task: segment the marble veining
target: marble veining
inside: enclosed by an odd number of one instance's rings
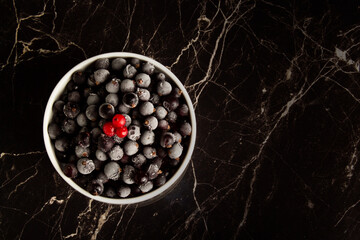
[[[357,239],[360,233],[359,154],[360,132],[360,4],[356,1],[268,1],[264,0],[220,1],[191,1],[187,0],[167,1],[55,1],[13,1],[1,1],[0,54],[0,103],[1,109],[0,130],[0,239],[114,239]],[[172,70],[183,83],[192,99],[197,116],[198,132],[196,146],[189,169],[180,184],[166,196],[151,205],[120,206],[104,204],[86,198],[68,186],[55,171],[47,156],[42,139],[42,119],[47,100],[58,81],[72,66],[89,57],[110,51],[129,51],[152,57]]]

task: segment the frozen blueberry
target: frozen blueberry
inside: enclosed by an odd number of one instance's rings
[[[173,88],[171,95],[174,97],[178,98],[182,96],[182,92],[178,87],[174,87],[176,88]]]
[[[146,157],[142,154],[140,153],[138,154],[132,158],[132,161],[134,165],[134,167],[138,168],[142,168],[141,167],[146,161]]]
[[[59,126],[55,123],[51,123],[50,125],[49,123],[48,130],[48,131],[50,138],[54,140],[55,139],[61,134],[61,130]]]
[[[111,103],[110,104],[115,107],[118,105],[119,100],[118,95],[114,93],[111,93],[107,95],[105,99],[106,104],[107,103]]]
[[[106,196],[110,198],[114,198],[116,195],[116,193],[113,187],[109,186],[110,187],[106,188],[104,193],[105,195]]]
[[[178,159],[181,155],[183,150],[183,146],[179,143],[176,142],[168,151],[169,157],[172,159]]]
[[[153,185],[152,181],[147,181],[147,182],[140,185],[139,184],[139,188],[143,194],[144,193],[149,192],[151,189],[152,191]]]
[[[113,146],[115,143],[114,139],[104,134],[100,134],[99,138],[98,139],[98,149],[104,152],[108,152]]]
[[[158,175],[158,177],[156,179],[155,178],[153,182],[156,187],[159,187],[165,184],[166,182],[166,176],[163,174],[162,174]]]
[[[65,102],[61,100],[57,100],[54,104],[53,106],[53,110],[55,114],[59,114],[61,111],[62,113],[64,108]]]
[[[113,161],[109,161],[104,167],[104,173],[109,179],[114,180],[118,180],[120,176],[121,170],[121,168],[119,164]]]
[[[148,90],[144,88],[138,88],[136,92],[136,93],[141,101],[149,101],[150,97],[150,93],[149,90]]]
[[[163,119],[159,121],[158,126],[160,129],[165,130],[169,130],[170,128],[170,126],[168,122],[164,119]]]
[[[123,170],[122,178],[123,182],[127,184],[131,184],[135,183],[135,168],[133,166],[129,165],[125,165],[124,169]]]
[[[107,91],[107,92],[112,93],[118,93],[120,89],[120,79],[114,78],[112,80],[105,85],[105,87]]]
[[[94,75],[95,85],[98,85],[104,82],[109,78],[110,74],[110,72],[106,69],[99,69],[94,72]]]
[[[90,155],[90,151],[89,147],[85,147],[78,145],[75,148],[75,153],[78,158],[89,157]]]
[[[141,115],[146,116],[150,115],[156,111],[156,109],[155,109],[153,104],[150,102],[149,101],[141,103],[139,107],[139,111]]]
[[[78,174],[78,171],[75,165],[71,163],[64,163],[66,164],[61,164],[61,168],[63,172],[67,177],[72,178],[76,178]]]
[[[127,107],[130,108],[135,108],[137,106],[139,102],[139,98],[138,98],[137,94],[133,93],[127,93],[123,95],[122,103]]]
[[[96,149],[95,155],[98,160],[102,161],[106,161],[108,158],[106,153],[98,149],[97,151]]]
[[[159,96],[164,96],[170,94],[172,90],[172,87],[170,83],[164,80],[165,81],[162,81],[158,82],[157,87],[157,92]]]
[[[125,185],[121,186],[120,186],[117,192],[118,194],[121,198],[125,198],[129,196],[131,192],[131,188],[127,186],[123,186]]]
[[[168,111],[162,106],[157,106],[156,109],[155,116],[160,120],[165,118],[168,113]]]
[[[120,105],[119,103],[118,110],[121,114],[129,114],[130,110],[130,108],[126,106],[122,103]]]
[[[160,81],[165,81],[166,77],[164,73],[159,73],[156,75],[156,79]]]
[[[95,166],[94,162],[90,159],[86,158],[82,158],[78,160],[77,164],[77,168],[80,173],[84,175],[85,175],[89,174],[95,170]]]
[[[121,82],[120,86],[121,92],[125,93],[130,92],[134,92],[136,87],[135,82],[134,80],[129,79],[125,79]]]
[[[148,159],[152,159],[156,157],[157,156],[156,151],[157,150],[153,147],[149,146],[145,146],[143,149],[143,153],[146,158]]]
[[[87,118],[91,121],[96,121],[98,118],[98,107],[95,105],[89,105],[86,109],[85,113]]]
[[[105,119],[109,119],[113,117],[115,113],[115,109],[113,105],[109,103],[102,103],[104,104],[100,105],[99,110],[99,114],[101,117]]]
[[[128,132],[127,136],[130,140],[137,141],[140,137],[141,135],[140,131],[140,127],[136,125],[130,125],[128,128]]]
[[[123,58],[114,58],[116,59],[112,60],[111,64],[111,68],[115,71],[120,71],[126,64],[127,63],[125,59]]]
[[[160,143],[161,147],[166,148],[171,148],[175,142],[176,138],[174,134],[169,132],[165,132],[164,135],[163,133],[160,139]]]
[[[108,69],[110,65],[110,62],[108,58],[102,58],[104,59],[100,59],[96,60],[94,65],[95,67],[95,69]]]
[[[81,127],[83,127],[87,126],[88,122],[88,120],[85,114],[86,113],[81,113],[77,116],[76,120],[77,124]]]
[[[171,96],[167,96],[167,98],[166,96],[163,102],[163,106],[169,111],[174,111],[179,105],[179,99],[175,97]]]
[[[124,154],[123,150],[119,145],[115,145],[109,152],[108,154],[111,160],[117,161],[121,159],[122,158]]]
[[[178,132],[175,131],[174,133],[175,137],[175,141],[181,143],[182,139],[182,135]]]
[[[150,87],[149,86],[151,82],[151,79],[149,75],[145,73],[140,73],[135,76],[135,80],[138,86],[144,88]]]
[[[139,144],[137,142],[130,140],[129,140],[125,142],[124,146],[124,150],[126,155],[131,156],[137,153],[139,148]]]
[[[136,68],[130,64],[126,65],[126,66],[123,71],[123,76],[126,78],[133,78],[134,76],[137,72]]]
[[[141,136],[140,141],[144,146],[148,145],[152,145],[155,141],[155,135],[153,131],[146,130],[146,132],[145,130]]]
[[[86,74],[84,72],[80,71],[77,71],[73,73],[72,76],[72,80],[73,80],[75,84],[80,85],[84,84],[86,81]]]
[[[153,73],[155,69],[155,67],[152,63],[146,62],[147,63],[143,63],[142,67],[142,71],[145,73],[150,75],[153,74]]]
[[[180,127],[179,132],[184,136],[190,136],[191,134],[192,129],[190,124],[188,122],[184,122]]]
[[[158,119],[156,117],[152,116],[148,116],[145,118],[144,125],[145,127],[150,130],[155,130],[158,126]]]
[[[177,109],[177,113],[178,115],[183,117],[188,116],[189,112],[189,109],[187,105],[185,104],[181,104]]]
[[[150,98],[149,101],[153,103],[155,105],[161,104],[160,103],[160,96],[158,94],[154,93],[152,93]]]
[[[153,164],[153,163],[149,165],[146,172],[147,172],[148,178],[149,180],[153,180],[154,179],[158,176],[159,172],[159,168],[157,164]]]
[[[102,182],[98,180],[95,179],[91,181],[91,182],[87,187],[88,192],[89,192],[93,195],[97,196],[102,194],[104,190],[104,186]]]
[[[77,126],[76,122],[72,119],[64,119],[63,123],[62,124],[62,129],[65,133],[69,134],[73,134],[77,130]]]
[[[131,117],[127,114],[122,114],[125,118],[126,121],[125,125],[126,127],[131,126],[129,125],[133,122],[132,121]]]
[[[96,176],[96,180],[97,180],[104,184],[108,182],[109,180],[109,179],[103,172],[99,172]]]
[[[100,101],[100,97],[95,93],[89,93],[89,96],[87,98],[87,104],[90,105],[94,105],[99,103]]]
[[[130,61],[130,62],[135,68],[139,68],[140,66],[140,62],[141,64],[140,59],[136,58],[132,58]]]
[[[68,101],[70,102],[79,103],[81,101],[81,97],[79,92],[77,91],[73,91],[69,93],[68,94]]]
[[[71,119],[77,118],[76,117],[80,112],[80,108],[78,104],[72,102],[68,102],[68,103],[64,105],[63,110],[63,114],[64,112],[65,116]]]
[[[172,111],[168,113],[166,117],[167,121],[170,123],[176,123],[177,119],[177,114],[173,111]]]

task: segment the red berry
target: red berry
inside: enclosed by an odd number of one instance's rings
[[[128,132],[128,130],[126,126],[122,126],[124,127],[118,128],[117,127],[115,131],[117,136],[121,138],[123,138],[127,136]]]
[[[115,132],[115,128],[113,124],[111,123],[113,122],[106,122],[103,126],[103,131],[106,135],[111,137],[114,136]]]
[[[117,114],[113,117],[112,122],[114,127],[116,128],[120,128],[124,126],[126,122],[126,121],[125,117],[121,114]]]

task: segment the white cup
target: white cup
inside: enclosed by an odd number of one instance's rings
[[[43,122],[43,133],[44,141],[47,153],[54,167],[58,173],[69,185],[82,194],[90,198],[104,203],[125,205],[130,204],[139,204],[137,203],[148,204],[164,196],[175,187],[176,184],[179,183],[189,164],[194,149],[196,136],[196,122],[194,109],[190,98],[186,90],[181,82],[173,73],[160,63],[148,57],[137,54],[125,52],[112,52],[95,56],[85,60],[74,67],[63,76],[54,89],[49,98],[45,111]],[[173,176],[162,186],[154,190],[139,196],[135,197],[120,199],[122,198],[110,198],[102,196],[95,196],[79,186],[71,179],[64,174],[56,157],[54,147],[48,133],[48,126],[53,117],[53,112],[52,110],[54,102],[60,97],[71,77],[74,72],[85,69],[95,61],[102,58],[117,58],[115,57],[130,58],[137,58],[143,61],[152,63],[158,71],[163,72],[167,77],[167,79],[173,81],[182,92],[186,102],[189,108],[190,118],[192,129],[192,133],[190,137],[190,143],[184,158],[181,164]]]

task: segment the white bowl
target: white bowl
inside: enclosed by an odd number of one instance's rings
[[[142,203],[144,204],[149,203],[162,197],[167,193],[174,188],[176,184],[180,181],[188,166],[194,149],[196,136],[196,120],[192,102],[186,90],[178,78],[173,73],[160,63],[148,57],[142,55],[126,52],[112,52],[110,53],[102,54],[90,58],[80,63],[67,72],[58,83],[51,94],[46,107],[43,122],[43,134],[46,150],[51,161],[58,174],[73,188],[85,196],[98,201],[113,204],[133,204]],[[192,132],[188,149],[182,162],[175,174],[162,186],[154,190],[137,197],[127,198],[122,199],[118,198],[111,198],[100,196],[95,196],[79,186],[71,179],[64,174],[55,155],[54,147],[48,133],[48,126],[52,119],[53,115],[52,109],[54,103],[61,95],[74,72],[79,70],[83,70],[89,66],[92,63],[98,59],[105,58],[117,58],[115,57],[132,58],[137,58],[143,61],[152,63],[159,71],[164,73],[167,77],[167,79],[171,79],[182,91],[187,104],[189,108],[191,124],[192,126]]]

